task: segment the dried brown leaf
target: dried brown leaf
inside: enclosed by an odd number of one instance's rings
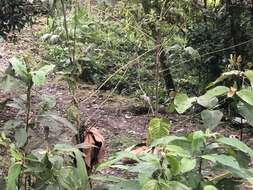
[[[232,87],[231,87],[227,94],[227,98],[228,97],[230,98],[234,96],[237,90],[236,88]]]
[[[105,147],[105,141],[103,136],[100,132],[99,130],[94,127],[93,126],[86,134],[84,140],[84,145],[88,146],[92,146],[92,147],[84,149],[85,156],[85,160],[86,164],[89,168],[91,168],[96,164],[102,162],[103,158],[104,160],[106,148]]]

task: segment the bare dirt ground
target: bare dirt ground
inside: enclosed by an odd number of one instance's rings
[[[93,125],[102,131],[106,140],[107,150],[107,156],[111,155],[114,152],[135,144],[145,141],[147,125],[149,121],[152,117],[150,113],[145,113],[137,115],[132,112],[133,109],[143,106],[142,102],[134,99],[113,94],[111,97],[109,92],[104,92],[100,91],[94,94],[96,87],[83,84],[80,84],[77,93],[77,97],[80,104],[80,112],[81,120],[88,123],[86,125]],[[35,35],[38,32],[44,27],[45,19],[41,18],[36,21],[32,28],[27,27],[19,33],[17,35],[17,42],[15,43],[8,41],[0,43],[0,71],[5,69],[8,65],[8,61],[12,56],[25,54],[28,52],[33,55],[36,59],[43,59],[44,48],[39,41],[39,37]],[[71,104],[71,96],[68,90],[67,84],[63,81],[59,81],[52,76],[46,83],[44,87],[33,94],[34,97],[38,96],[42,93],[55,96],[57,101],[56,112],[63,117],[66,116],[66,111]],[[33,131],[30,136],[33,146],[32,148],[45,148],[48,144],[65,143],[70,143],[74,135],[70,130],[63,128],[56,130],[51,130],[49,134],[48,143],[44,142],[43,134],[42,130]],[[190,116],[185,116],[174,114],[165,114],[162,116],[170,119],[172,126],[172,133],[176,134],[183,133],[188,133],[195,129],[200,127],[201,123],[196,119],[194,119]],[[0,111],[0,129],[7,120],[15,117],[16,111],[7,107],[6,107]],[[224,127],[220,130],[226,135],[238,135],[240,131],[230,128]],[[0,102],[5,99],[11,97],[11,98],[15,97],[15,94],[6,94],[0,91]],[[245,140],[249,145],[253,147],[253,141],[250,134],[246,131],[245,136]],[[1,167],[3,167],[5,162],[3,160],[0,166],[0,174],[7,171]]]

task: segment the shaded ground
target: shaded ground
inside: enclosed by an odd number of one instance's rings
[[[103,133],[105,137],[107,146],[107,155],[136,143],[136,144],[145,141],[147,125],[151,115],[147,113],[139,115],[134,114],[133,110],[143,105],[139,101],[125,97],[116,95],[109,96],[110,92],[102,92],[94,93],[96,89],[92,86],[82,84],[77,91],[77,96],[80,103],[80,112],[81,120],[87,123],[88,126],[93,125],[100,129]],[[44,19],[39,19],[35,25],[31,28],[27,27],[21,33],[17,35],[17,43],[7,42],[1,43],[0,54],[0,70],[4,70],[8,65],[8,59],[15,55],[20,55],[29,52],[36,58],[40,59],[43,55],[43,47],[34,33],[38,32],[43,28]],[[56,110],[55,110],[60,116],[65,116],[66,111],[71,104],[71,96],[68,90],[67,84],[52,77],[45,85],[42,89],[38,89],[38,93],[34,92],[34,97],[39,97],[43,93],[55,96],[57,101]],[[30,132],[30,139],[34,148],[45,148],[48,144],[63,143],[70,143],[74,135],[71,131],[65,128],[58,129],[51,129],[47,143],[45,142],[42,129],[38,129]],[[188,133],[200,126],[200,122],[190,116],[185,116],[174,114],[166,114],[162,116],[169,118],[172,124],[172,133]],[[0,129],[5,121],[15,117],[16,110],[5,107],[4,109],[0,109]],[[239,134],[238,130],[232,129],[224,126],[221,131],[228,136],[231,135],[237,135]],[[10,97],[15,97],[15,94],[6,94],[0,91],[0,102]],[[253,147],[253,139],[250,138],[251,134],[246,131],[245,136],[245,141]],[[0,166],[0,176],[4,170]],[[1,165],[4,166],[4,160]],[[101,105],[104,101],[106,104]]]

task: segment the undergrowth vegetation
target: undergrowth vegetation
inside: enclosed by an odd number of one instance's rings
[[[0,76],[1,91],[7,94],[16,93],[15,98],[0,102],[1,111],[7,108],[16,110],[14,119],[10,119],[1,126],[0,147],[6,159],[3,164],[9,167],[3,180],[0,176],[0,187],[9,190],[48,190],[52,189],[81,190],[98,189],[105,190],[221,190],[238,190],[240,185],[253,187],[253,171],[252,166],[253,150],[244,138],[246,128],[252,138],[253,114],[252,27],[252,5],[245,1],[185,1],[153,0],[131,1],[89,2],[62,0],[51,0],[47,2],[48,11],[47,26],[37,34],[41,44],[46,48],[41,62],[36,63],[31,55],[19,55],[10,59],[8,68]],[[114,92],[135,97],[143,100],[151,115],[147,128],[145,142],[132,146],[123,151],[118,151],[102,162],[105,156],[105,138],[88,120],[82,122],[81,101],[78,95],[78,88],[83,82],[96,86],[96,90],[84,100],[88,101],[101,90],[111,90],[109,94],[97,108],[101,108]],[[42,93],[41,89],[53,78],[66,82],[71,99],[65,111],[57,112],[55,97]],[[174,123],[168,119],[168,115],[176,116],[182,114],[189,116],[181,124],[196,118],[200,124],[186,132],[173,132]],[[74,137],[68,144],[52,142],[48,138],[51,131],[63,128],[65,132]],[[225,133],[223,128],[232,126],[235,122],[238,126],[238,138]],[[7,29],[1,33],[8,32],[16,27],[11,24],[7,28],[5,17],[0,21]],[[108,175],[107,170],[124,172],[122,176]],[[38,141],[42,148],[34,148],[34,141]],[[158,113],[161,107],[165,109],[163,115]]]

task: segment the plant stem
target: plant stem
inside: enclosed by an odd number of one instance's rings
[[[155,115],[157,118],[158,114],[159,106],[158,108],[159,102],[159,84],[160,78],[159,74],[160,66],[160,60],[161,44],[161,36],[160,31],[158,31],[156,43],[157,48],[156,49],[156,71],[155,76],[156,74],[155,78],[156,82],[155,93],[156,98],[155,107]]]
[[[63,22],[64,28],[66,35],[67,46],[69,49],[70,57],[69,55],[70,61],[70,63],[73,63],[72,56],[71,57],[72,52],[71,54],[71,49],[69,43],[69,34],[67,22],[67,17],[66,10],[64,2],[64,0],[61,0],[62,9],[63,19],[64,19]]]
[[[31,94],[32,84],[29,84],[27,88],[27,95],[26,110],[26,125],[25,127],[27,133],[28,131],[29,125],[29,121],[31,109]]]
[[[66,35],[67,41],[69,41],[69,36],[67,24],[67,20],[66,11],[65,7],[64,0],[61,0],[62,10],[64,22],[63,25],[64,23],[64,27]]]
[[[200,159],[198,171],[199,174],[202,175],[202,169],[203,159],[201,157]]]

